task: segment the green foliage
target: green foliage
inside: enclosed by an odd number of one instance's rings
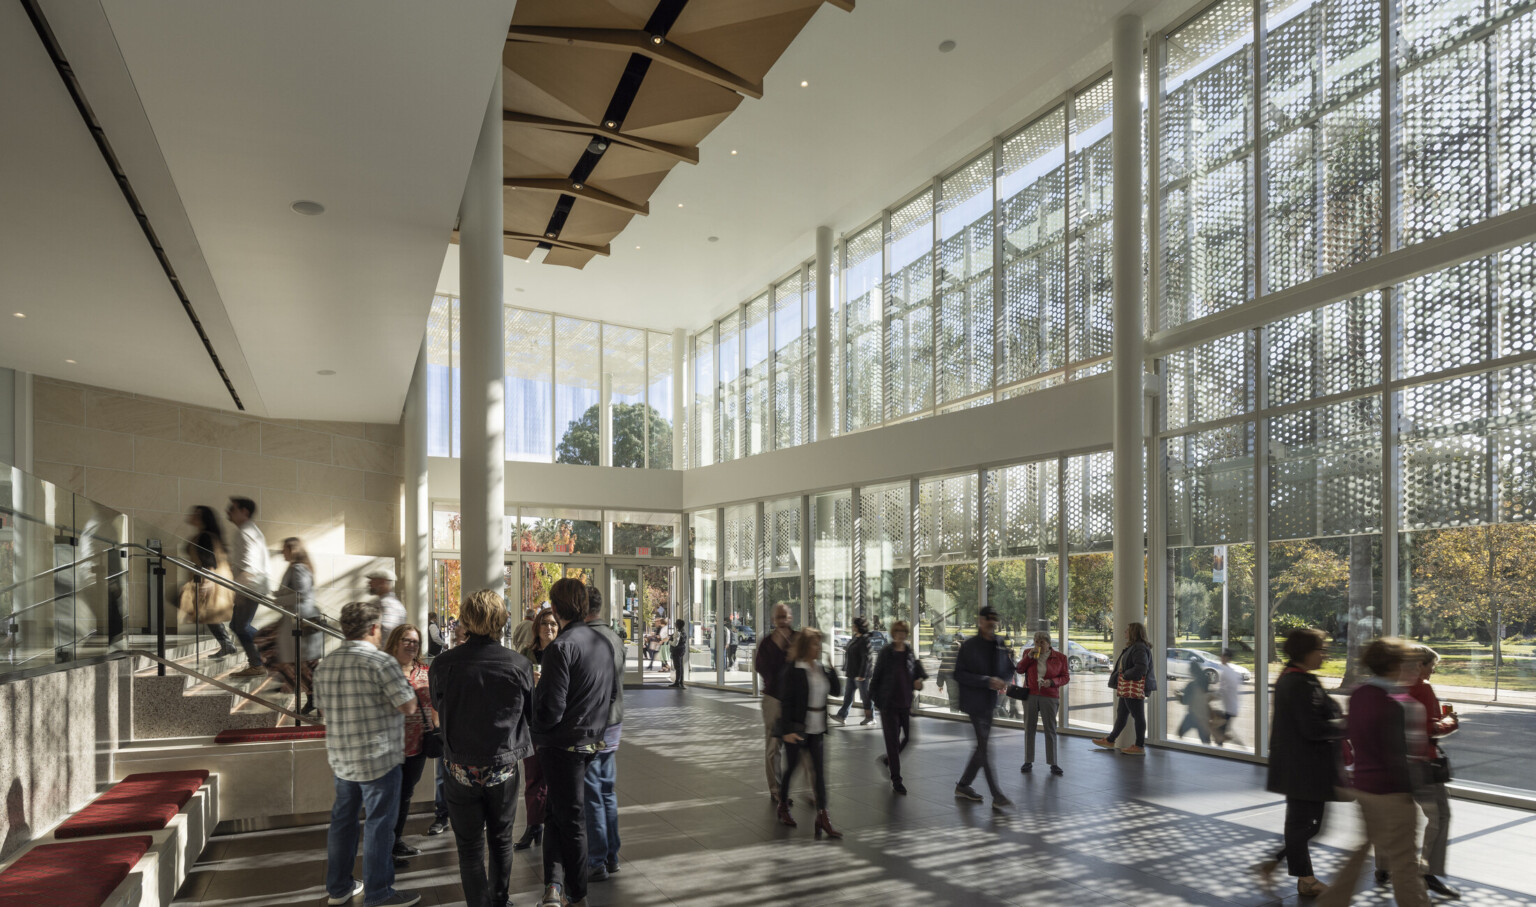
[[[645,420],[650,419],[652,461],[655,468],[670,468],[672,459],[672,429],[670,423],[653,408],[646,404],[613,403],[611,407],[613,426],[613,467],[639,468],[645,466]],[[599,465],[601,404],[594,404],[578,419],[570,423],[556,450],[556,462],[579,465]]]

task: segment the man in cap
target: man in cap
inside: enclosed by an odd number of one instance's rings
[[[989,739],[999,698],[1012,684],[1015,670],[1013,655],[997,635],[999,613],[988,604],[978,611],[978,632],[963,642],[957,655],[953,678],[960,686],[959,709],[968,715],[976,735],[976,746],[955,791],[956,798],[978,802],[984,799],[970,786],[977,774],[984,771],[995,810],[1013,805],[999,786],[989,753]]]
[[[373,601],[380,608],[383,637],[387,640],[390,633],[395,627],[407,622],[407,614],[402,602],[393,594],[393,587],[396,580],[396,574],[388,567],[380,567],[367,574],[369,594],[374,596]]]

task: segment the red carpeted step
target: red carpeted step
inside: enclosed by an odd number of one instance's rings
[[[325,728],[322,724],[313,726],[231,729],[220,732],[214,739],[217,744],[323,739],[325,735]]]
[[[41,845],[33,848],[0,874],[0,907],[32,907],[43,904],[53,907],[99,907],[126,877],[152,844],[150,836],[134,836]]]
[[[66,839],[162,830],[206,781],[209,773],[205,770],[192,770],[133,774],[125,778],[58,827],[53,835],[57,839]]]

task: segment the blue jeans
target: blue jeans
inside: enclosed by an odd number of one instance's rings
[[[394,868],[391,851],[394,842],[393,829],[399,805],[402,768],[396,765],[379,778],[361,783],[335,778],[335,797],[327,838],[327,865],[326,888],[330,897],[349,897],[353,888],[352,868],[358,845],[358,815],[360,808],[366,815],[363,827],[363,854],[364,898],[366,906],[377,904],[393,894]]]
[[[608,750],[596,755],[588,765],[585,774],[586,797],[585,806],[588,846],[588,866],[594,868],[617,862],[620,845],[616,791],[616,750]]]
[[[440,823],[449,821],[449,815],[444,786],[444,776],[443,759],[436,759],[436,767],[434,821]]]
[[[841,706],[835,716],[839,719],[845,719],[848,714],[853,703],[855,690],[858,692],[864,711],[869,712],[871,708],[867,678],[849,678],[850,684],[845,690],[845,695]]]

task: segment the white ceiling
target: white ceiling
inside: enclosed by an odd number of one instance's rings
[[[946,0],[861,0],[852,14],[823,5],[765,79],[763,100],[746,100],[701,146],[698,166],[678,166],[651,198],[651,215],[636,219],[612,244],[611,258],[596,257],[582,271],[505,259],[504,282],[507,303],[655,328],[697,328],[814,255],[814,228],[825,223],[838,235],[861,225],[938,173],[951,168],[1082,80],[1108,67],[1112,21],[1127,10],[1143,13],[1151,26],[1194,0]],[[458,294],[458,248],[447,248],[438,291]],[[958,46],[946,55],[937,46],[947,38]]]

